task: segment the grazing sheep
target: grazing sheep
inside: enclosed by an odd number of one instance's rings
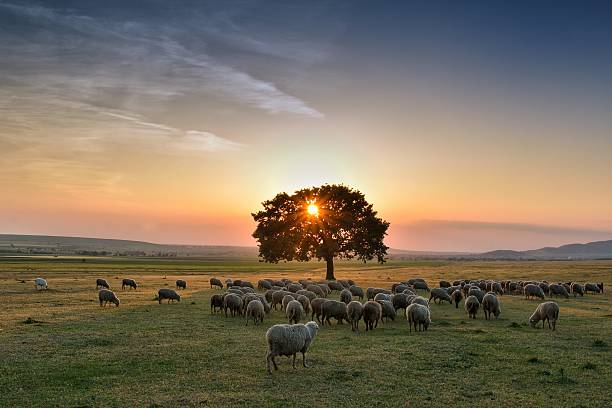
[[[347,312],[348,320],[351,324],[352,331],[359,332],[359,322],[362,317],[363,311],[363,305],[358,301],[351,301],[347,306]]]
[[[242,287],[239,289],[241,289],[243,293],[249,293],[254,294],[255,292],[256,291],[252,288],[247,286],[246,287]]]
[[[567,299],[569,298],[569,294],[565,287],[563,285],[557,284],[552,284],[550,285],[549,286],[549,293],[551,297],[554,295],[561,296],[565,297]]]
[[[113,291],[106,289],[102,289],[97,293],[99,293],[99,297],[100,307],[104,306],[109,303],[109,302],[115,304],[118,308],[120,304],[120,300],[117,297]]]
[[[452,301],[450,296],[446,290],[442,288],[433,288],[432,290],[431,288],[429,302],[431,302],[433,298],[434,303],[438,300],[440,304],[444,301],[448,301],[450,305],[451,303],[452,305]]]
[[[338,324],[342,324],[343,319],[344,320],[348,321],[347,310],[347,306],[345,303],[333,300],[328,300],[324,302],[321,308],[321,319],[324,325],[326,321],[331,327],[330,318],[334,318],[337,320]]]
[[[406,317],[409,323],[410,333],[412,330],[413,325],[415,330],[416,331],[426,331],[431,321],[429,308],[425,306],[418,304],[411,304],[406,310]]]
[[[223,295],[219,294],[213,294],[211,297],[210,301],[211,309],[211,314],[216,313],[218,307],[220,311],[223,307]]]
[[[463,298],[463,294],[461,290],[455,290],[451,295],[451,300],[455,303],[456,307],[457,309],[458,307],[458,305]]]
[[[445,280],[440,280],[439,285],[440,288],[447,288],[451,286],[452,286],[451,283]]]
[[[241,288],[232,286],[228,289],[228,293],[232,293],[242,297],[246,294],[245,293]]]
[[[414,296],[411,300],[411,304],[420,304],[429,308],[429,303],[428,299],[425,298],[420,296]]]
[[[180,302],[181,298],[179,294],[177,293],[172,289],[167,288],[163,288],[158,290],[158,296],[157,301],[158,299],[159,304],[161,304],[163,299],[167,299],[169,303],[175,300]]]
[[[291,300],[287,305],[285,309],[286,311],[286,316],[288,319],[290,324],[293,323],[297,324],[304,316],[304,310],[300,302],[296,300]]]
[[[309,313],[310,309],[310,300],[307,296],[303,295],[297,295],[296,301],[297,300],[302,305],[305,315],[306,315]]]
[[[264,296],[267,301],[267,302],[272,303],[272,298],[274,293],[278,291],[277,290],[271,289],[265,292]]]
[[[422,278],[413,278],[406,281],[404,281],[402,282],[408,285],[411,286],[416,282],[420,282],[423,283],[427,282]]]
[[[296,295],[302,295],[306,297],[311,301],[316,298],[317,298],[317,295],[315,293],[304,289],[297,292],[296,291]]]
[[[533,284],[526,284],[523,289],[525,296],[526,299],[529,299],[531,297],[536,297],[542,300],[544,300],[544,292],[540,286]]]
[[[386,300],[387,301],[392,301],[392,296],[388,294],[383,293],[379,293],[374,297],[374,301]]]
[[[482,305],[486,321],[490,318],[492,312],[496,319],[497,319],[501,312],[500,302],[496,296],[493,292],[488,292],[483,299]]]
[[[375,328],[377,328],[378,321],[382,318],[382,306],[378,302],[372,301],[367,301],[363,307],[363,316],[364,322],[366,326],[366,332]]]
[[[485,293],[485,292],[478,288],[473,287],[469,290],[468,295],[469,296],[475,296],[478,300],[481,304],[484,297]]]
[[[349,288],[350,293],[351,291],[352,296],[356,296],[357,297],[361,300],[363,300],[364,296],[364,292],[362,288],[358,286],[354,285],[351,285]]]
[[[175,284],[177,289],[186,289],[187,284],[186,281],[182,280],[178,279],[180,280],[176,280]]]
[[[318,286],[322,289],[325,294],[325,298],[326,297],[330,294],[331,294],[331,290],[329,286],[325,283],[318,283],[317,286]]]
[[[549,328],[555,331],[556,326],[556,322],[559,316],[559,307],[557,303],[552,301],[550,301],[539,304],[535,311],[531,316],[529,320],[531,326],[536,328],[536,324],[540,321],[542,321],[542,328],[544,328],[544,322],[547,321]]]
[[[381,306],[382,310],[381,321],[386,318],[385,322],[388,322],[389,318],[393,321],[394,321],[396,316],[396,312],[394,307],[391,301],[383,300],[379,300],[378,302]]]
[[[574,282],[571,286],[571,291],[574,295],[575,298],[577,294],[580,294],[582,296],[584,296],[584,286],[578,283]]]
[[[103,288],[110,289],[110,287],[108,283],[105,279],[99,278],[97,278],[96,281],[96,289]]]
[[[320,324],[321,322],[322,308],[323,304],[328,300],[325,298],[316,298],[311,301],[310,305],[311,309],[311,320],[313,320],[316,316],[317,322],[318,320]]]
[[[332,291],[341,291],[345,288],[344,287],[340,282],[336,281],[330,281],[326,283]]]
[[[249,302],[246,308],[245,317],[246,322],[245,325],[248,326],[248,323],[251,317],[255,326],[259,322],[263,323],[265,314],[264,307],[259,299],[254,299]]]
[[[584,287],[584,291],[586,295],[587,294],[590,292],[594,293],[593,294],[602,292],[601,291],[601,289],[599,285],[595,283],[586,283]],[[603,287],[603,283],[602,282],[601,287]]]
[[[417,295],[416,291],[412,290],[414,289],[409,288],[402,291],[403,294],[411,295],[415,295],[415,296]]]
[[[274,310],[276,310],[276,306],[280,304],[282,305],[283,298],[287,295],[293,295],[292,293],[287,291],[281,290],[282,291],[277,291],[272,294],[272,306]]]
[[[281,306],[281,311],[285,311],[286,309],[287,304],[291,301],[296,300],[296,298],[297,296],[292,295],[294,294],[288,294],[283,297],[283,298]]]
[[[311,284],[306,287],[306,290],[310,291],[314,293],[321,298],[325,298],[327,295],[326,293],[319,285],[315,284]]]
[[[503,296],[504,292],[502,285],[500,282],[493,282],[491,286],[491,292],[498,294],[501,296]]]
[[[293,293],[295,293],[298,291],[303,289],[302,285],[298,283],[292,283],[287,286],[287,290]]]
[[[122,290],[127,286],[135,290],[137,289],[137,283],[132,279],[124,278],[122,281]]]
[[[267,314],[269,314],[271,310],[271,306],[270,305],[262,294],[258,294],[256,295],[263,305],[264,307],[264,312]]]
[[[275,356],[293,356],[293,368],[295,368],[296,353],[300,352],[303,357],[303,365],[306,369],[305,354],[318,332],[319,328],[316,322],[312,321],[305,324],[296,324],[292,325],[286,324],[278,324],[271,327],[266,333],[266,338],[268,346],[268,350],[266,355],[267,369],[268,373],[271,374],[271,362],[274,366],[274,370],[278,370],[275,360]]]
[[[266,289],[267,290],[271,289],[273,285],[271,280],[263,279],[258,281],[258,289],[262,290]]]
[[[225,280],[226,285],[227,289],[228,289],[233,286],[233,280],[228,278],[228,279]]]
[[[391,291],[395,293],[401,293],[410,288],[408,285],[401,283],[400,284],[396,284],[392,285],[392,287]]]
[[[469,318],[471,318],[476,319],[476,315],[480,306],[480,303],[477,297],[473,295],[471,295],[466,298],[464,306],[466,311],[468,314]]]
[[[35,288],[38,290],[44,289],[48,289],[47,281],[44,279],[39,277],[37,278],[36,278],[34,282],[35,284]]]
[[[232,286],[238,286],[238,287],[242,286],[242,280],[234,280],[232,284]]]
[[[223,300],[223,305],[225,317],[228,317],[228,309],[230,312],[232,317],[235,317],[237,315],[241,315],[243,306],[242,298],[235,294],[231,293],[227,293]]]
[[[214,286],[221,288],[222,290],[224,286],[222,282],[218,278],[212,277],[211,277],[209,281],[211,290]]]
[[[350,291],[346,289],[343,289],[340,293],[340,301],[344,302],[346,304],[350,303],[352,300],[352,295]]]
[[[348,289],[351,285],[348,280],[338,280],[338,282],[342,285],[344,289]]]
[[[428,286],[426,282],[419,281],[415,281],[412,285],[412,287],[416,290],[424,290],[428,292],[430,292],[430,288]]]
[[[406,309],[410,303],[409,299],[409,295],[404,293],[400,293],[395,295],[394,294],[392,302],[394,307],[396,311],[400,309]]]
[[[391,291],[381,288],[368,287],[366,291],[368,301],[369,300],[373,300],[376,295],[380,293],[391,295]]]

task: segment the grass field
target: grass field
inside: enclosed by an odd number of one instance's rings
[[[612,296],[605,294],[557,300],[562,311],[556,332],[528,327],[526,321],[538,303],[518,296],[503,296],[500,320],[485,321],[481,311],[477,320],[468,320],[463,309],[448,305],[432,305],[432,325],[426,333],[410,333],[402,317],[371,332],[355,335],[347,324],[322,327],[307,356],[311,368],[292,370],[289,359],[279,358],[279,371],[270,376],[265,372],[265,332],[270,325],[286,321],[280,311],[273,312],[262,325],[245,327],[243,319],[209,314],[209,296],[218,290],[209,289],[208,280],[211,276],[249,279],[255,282],[262,277],[323,278],[324,265],[315,263],[270,265],[253,262],[90,258],[83,264],[80,259],[0,259],[0,406],[23,407],[60,407],[301,406],[320,407],[371,406],[576,407],[612,407]],[[422,262],[392,262],[383,266],[352,263],[337,264],[337,278],[352,278],[361,286],[390,286],[393,282],[412,277],[422,277],[436,287],[438,279],[473,278],[602,281],[609,287],[612,283],[612,262]],[[188,280],[182,303],[158,305],[153,299],[158,288],[173,284],[178,277]],[[121,308],[99,308],[94,278],[106,278],[122,300]],[[120,291],[120,278],[133,277],[142,285],[137,291]],[[48,279],[50,289],[36,292],[32,280],[39,275]]]

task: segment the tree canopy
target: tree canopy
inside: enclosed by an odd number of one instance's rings
[[[258,226],[252,235],[259,243],[259,256],[266,262],[277,263],[282,260],[291,261],[307,261],[312,259],[325,260],[327,264],[326,279],[335,279],[333,262],[334,258],[352,259],[356,258],[365,262],[376,258],[378,262],[383,263],[388,249],[383,242],[389,223],[378,217],[373,205],[368,203],[362,193],[343,185],[326,185],[298,190],[293,194],[279,193],[273,199],[263,202],[263,210],[251,214]]]

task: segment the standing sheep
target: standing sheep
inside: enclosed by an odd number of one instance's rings
[[[364,292],[362,288],[358,286],[354,285],[349,286],[349,290],[353,296],[359,297],[360,300],[363,300],[364,296]]]
[[[382,316],[382,309],[381,305],[377,302],[373,301],[367,301],[363,307],[363,316],[364,322],[366,326],[366,333],[368,330],[372,330],[377,327],[378,322]]]
[[[358,301],[351,301],[347,306],[347,312],[348,320],[351,324],[352,331],[359,332],[359,322],[362,317],[363,311],[363,305]]]
[[[559,284],[552,284],[550,285],[549,286],[549,293],[551,298],[554,295],[561,296],[565,297],[567,299],[569,298],[569,294],[565,287],[563,285]]]
[[[302,305],[305,316],[306,315],[309,313],[310,309],[310,301],[308,297],[304,295],[298,295],[296,299]]]
[[[291,300],[287,305],[285,309],[286,311],[286,316],[288,319],[290,324],[293,323],[298,324],[304,315],[304,310],[300,302],[296,300]]]
[[[315,298],[317,299],[313,299],[310,303],[311,312],[312,312],[311,316],[311,320],[312,320],[316,317],[317,321],[321,322],[322,308],[323,304],[328,300],[325,298]]]
[[[455,290],[451,295],[451,299],[455,304],[457,309],[458,307],[458,305],[463,298],[463,294],[461,290],[457,289],[459,290]]]
[[[525,296],[526,299],[529,299],[531,297],[536,297],[542,300],[544,300],[544,292],[540,286],[533,284],[526,284],[523,289]]]
[[[476,319],[476,317],[478,310],[480,306],[480,303],[477,297],[473,295],[467,297],[465,301],[465,306],[464,304],[465,309],[468,314],[469,318]]]
[[[126,278],[122,279],[122,290],[124,290],[126,286],[127,286],[135,290],[137,289],[137,283],[132,279],[131,279]]]
[[[225,314],[225,317],[228,317],[228,309],[230,312],[232,317],[234,317],[241,314],[242,312],[243,303],[241,297],[233,293],[229,293],[225,295],[223,302],[223,306]]]
[[[39,277],[35,279],[35,288],[38,290],[44,289],[48,289],[47,281],[44,279]]]
[[[220,279],[213,277],[211,277],[209,281],[211,290],[214,287],[218,287],[222,290],[224,286]]]
[[[120,300],[117,297],[113,291],[106,289],[102,289],[98,292],[99,294],[99,301],[101,308],[109,303],[114,303],[118,308],[120,304]]]
[[[337,320],[338,324],[342,324],[343,319],[348,321],[347,310],[347,306],[345,303],[333,300],[328,300],[323,303],[321,310],[322,310],[322,316],[321,318],[324,325],[326,321],[331,327],[330,318],[334,318]]]
[[[578,283],[574,282],[571,286],[571,291],[574,295],[575,298],[577,294],[580,294],[582,296],[584,296],[584,286]]]
[[[500,302],[496,296],[493,292],[488,292],[483,299],[482,305],[486,320],[490,319],[491,313],[494,314],[495,318],[497,319],[501,312]]]
[[[316,322],[312,321],[305,324],[296,324],[292,325],[286,324],[278,324],[271,327],[266,333],[266,338],[268,346],[268,350],[266,355],[267,369],[268,373],[271,374],[271,362],[274,366],[274,370],[279,370],[274,359],[277,356],[293,356],[293,368],[295,368],[296,355],[299,351],[303,357],[303,365],[306,369],[305,354],[318,333],[319,327]]]
[[[424,290],[428,292],[430,292],[430,288],[428,286],[426,282],[419,281],[415,281],[412,285],[412,287],[416,290]]]
[[[100,288],[103,288],[110,289],[110,287],[108,283],[105,279],[99,278],[97,278],[96,281],[96,290]]]
[[[220,311],[223,307],[223,295],[219,294],[213,294],[211,297],[210,301],[211,307],[211,314],[216,313],[218,307]]]
[[[352,295],[350,291],[346,289],[343,289],[340,293],[340,301],[344,302],[346,304],[350,303],[352,300]]]
[[[163,299],[167,299],[169,303],[175,300],[180,302],[181,298],[179,294],[177,293],[172,289],[166,288],[161,288],[163,289],[159,289],[158,294],[157,301],[158,299],[159,304],[161,304]]]
[[[430,312],[428,307],[418,304],[411,304],[406,310],[406,317],[408,321],[410,330],[411,332],[414,325],[415,331],[420,331],[427,330],[430,323],[431,323]]]
[[[600,293],[603,287],[603,282],[601,285],[601,289],[600,286],[598,284],[594,283],[586,283],[584,287],[584,291],[586,295],[587,294],[590,292],[594,293],[592,294],[599,293]]]
[[[429,302],[431,302],[433,298],[434,303],[438,300],[440,304],[444,301],[448,301],[452,305],[452,301],[450,296],[446,290],[442,288],[433,288],[432,290],[431,288]]]
[[[396,312],[394,307],[391,301],[384,300],[380,300],[377,302],[381,305],[382,311],[381,322],[384,318],[385,319],[384,321],[388,323],[389,318],[393,321],[394,321],[396,316]]]
[[[251,300],[247,306],[245,316],[246,314],[246,326],[248,326],[248,321],[252,316],[254,325],[255,325],[259,322],[263,323],[265,314],[264,307],[260,300],[253,299],[255,300]]]
[[[540,321],[542,321],[542,328],[544,328],[544,322],[547,321],[549,328],[555,331],[556,327],[556,322],[559,316],[559,307],[557,303],[552,301],[550,301],[539,304],[535,311],[532,315],[529,320],[531,326],[536,328],[536,324]]]
[[[178,279],[180,280],[176,280],[175,284],[177,289],[186,289],[187,284],[185,280],[184,280]]]

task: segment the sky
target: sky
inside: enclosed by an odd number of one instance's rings
[[[605,1],[562,2],[558,1],[208,1],[0,1],[0,233],[62,235],[132,239],[163,243],[254,245],[251,213],[279,192],[328,183],[343,183],[363,192],[382,217],[391,223],[386,243],[393,248],[445,251],[482,251],[496,249],[525,249],[612,238],[612,3]]]

